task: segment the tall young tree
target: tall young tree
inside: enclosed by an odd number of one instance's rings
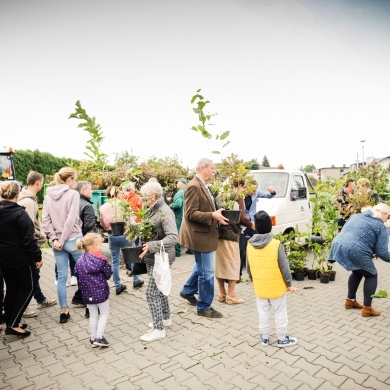
[[[265,154],[262,161],[262,165],[265,167],[270,167],[270,164],[268,159],[266,155]]]

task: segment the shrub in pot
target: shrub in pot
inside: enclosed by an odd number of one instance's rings
[[[240,212],[237,201],[241,198],[242,200],[246,195],[247,188],[251,186],[252,176],[248,175],[249,170],[246,167],[243,160],[238,159],[238,155],[232,154],[223,160],[217,167],[217,171],[211,183],[211,190],[215,197],[218,208],[222,208],[225,210],[221,213],[229,219],[229,223],[238,224],[240,220]]]
[[[320,183],[316,189],[316,197],[309,199],[313,203],[312,234],[319,235],[322,239],[322,243],[308,240],[309,247],[313,250],[314,257],[313,262],[317,261],[320,276],[328,274],[330,265],[328,261],[329,254],[333,239],[335,238],[338,233],[338,222],[341,217],[339,209],[337,206],[338,191],[332,180],[328,180]]]
[[[307,260],[307,253],[301,244],[301,240],[300,239],[304,237],[305,233],[300,233],[297,227],[295,228],[297,229],[289,231],[287,234],[280,233],[274,237],[279,240],[284,247],[286,252],[287,257],[289,261],[289,266],[293,276],[297,280],[303,280],[306,272],[305,268]]]
[[[108,190],[108,194],[111,198],[106,202],[110,204],[114,211],[114,215],[111,223],[110,224],[112,232],[114,236],[124,235],[127,215],[129,211],[129,204],[125,201],[120,198],[119,195],[121,193],[119,187],[113,186]]]
[[[126,263],[133,263],[143,261],[138,257],[142,251],[142,245],[156,237],[151,223],[148,217],[146,206],[143,206],[143,208],[137,211],[133,211],[130,206],[129,214],[128,212],[127,217],[128,222],[127,227],[127,235],[126,239],[133,244],[129,247],[125,247],[121,249],[124,259]]]

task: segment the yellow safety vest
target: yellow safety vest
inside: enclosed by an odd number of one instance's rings
[[[255,248],[249,242],[247,248],[247,254],[253,281],[255,293],[258,298],[274,299],[279,298],[286,292],[287,287],[278,264],[278,252],[280,241],[273,239],[263,248]]]

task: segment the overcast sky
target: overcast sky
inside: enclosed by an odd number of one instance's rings
[[[200,135],[189,129],[199,123],[189,102],[198,88],[210,102],[208,112],[218,114],[213,120],[212,132],[231,131],[231,143],[223,152],[223,156],[233,152],[246,161],[256,157],[260,163],[265,154],[273,167],[281,163],[291,169],[313,163],[317,168],[348,165],[362,159],[362,140],[366,140],[363,156],[380,158],[390,155],[390,1],[382,0],[153,0],[66,0],[0,0],[0,146],[11,146],[17,149],[38,149],[61,157],[84,158],[87,134],[77,127],[79,121],[67,118],[75,109],[75,102],[79,100],[90,116],[95,116],[106,137],[101,148],[113,161],[115,153],[127,151],[143,159],[176,155],[184,165],[192,168],[200,157],[208,157],[212,147]]]

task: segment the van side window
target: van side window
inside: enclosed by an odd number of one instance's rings
[[[302,176],[298,175],[294,175],[292,179],[292,187],[291,185],[292,191],[296,199],[306,199],[307,197],[307,193],[305,184]]]

